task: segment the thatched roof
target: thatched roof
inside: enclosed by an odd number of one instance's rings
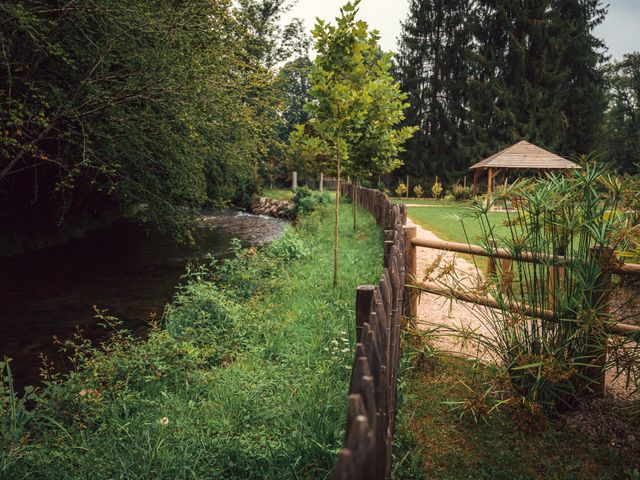
[[[579,169],[581,167],[575,163],[534,145],[526,141],[521,141],[509,147],[470,167],[470,169],[483,169],[494,168],[517,169]]]

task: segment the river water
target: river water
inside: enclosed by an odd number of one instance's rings
[[[258,245],[276,238],[288,224],[285,220],[233,212],[204,214],[193,245],[177,244],[171,236],[147,231],[136,223],[121,223],[58,246],[8,259],[0,259],[0,361],[4,356],[12,358],[11,366],[16,386],[37,384],[42,353],[57,365],[64,365],[64,360],[53,340],[54,335],[61,340],[71,338],[78,327],[86,338],[98,340],[106,335],[94,315],[93,305],[122,320],[125,327],[143,335],[151,317],[161,318],[166,303],[170,301],[188,262],[202,260],[208,255],[222,257],[230,255],[232,238],[239,238],[244,245]]]

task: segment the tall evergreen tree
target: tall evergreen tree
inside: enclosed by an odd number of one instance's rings
[[[502,0],[412,0],[401,38],[399,70],[403,87],[409,94],[411,106],[408,116],[421,129],[410,145],[406,157],[408,174],[421,175],[439,172],[450,175],[512,143],[524,139],[564,154],[582,153],[592,149],[603,115],[603,79],[598,67],[603,59],[601,42],[592,35],[593,28],[603,20],[606,11],[599,0],[536,0],[524,1]]]
[[[602,146],[607,153],[607,158],[613,163],[619,166],[623,171],[639,173],[640,167],[640,51],[624,56],[622,61],[614,63],[607,67],[608,93],[608,108],[605,118],[605,129],[602,141]]]
[[[600,66],[605,59],[604,52],[606,48],[603,42],[593,35],[593,29],[604,21],[607,11],[600,0],[554,0],[554,29],[553,36],[560,52],[559,62],[565,69],[564,85],[565,89],[562,101],[562,112],[568,121],[563,143],[558,150],[562,154],[582,154],[593,150],[601,133],[601,128],[605,106],[605,80]]]
[[[420,127],[414,137],[408,141],[405,157],[405,172],[415,176],[433,175],[445,172],[458,172],[466,167],[466,162],[459,148],[460,140],[466,129],[466,114],[468,65],[467,52],[471,44],[471,31],[467,28],[469,0],[411,0],[409,10],[409,15],[403,26],[397,63],[402,89],[409,94],[410,107],[407,111],[406,124]]]

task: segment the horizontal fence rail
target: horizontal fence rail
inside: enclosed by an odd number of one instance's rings
[[[373,215],[377,223],[384,231],[384,269],[378,285],[366,285],[356,288],[356,346],[349,387],[348,408],[345,431],[345,447],[340,453],[333,472],[333,478],[343,480],[380,480],[390,478],[392,462],[392,441],[395,428],[397,383],[400,354],[401,321],[405,291],[405,239],[403,228],[406,221],[406,207],[402,205],[393,205],[383,192],[343,183],[340,194],[351,197],[354,202],[363,206]]]
[[[416,247],[422,247],[486,257],[489,258],[488,271],[495,274],[495,259],[500,259],[507,262],[516,261],[528,263],[540,263],[549,265],[550,269],[558,269],[560,274],[564,274],[563,266],[569,265],[575,260],[570,257],[540,254],[524,251],[515,255],[506,249],[496,247],[489,249],[476,245],[444,241],[443,240],[417,237],[414,232],[407,240],[408,249],[405,255],[409,258],[416,258]],[[414,292],[410,297],[409,311],[414,315],[417,310],[417,299],[418,295],[415,290],[454,298],[458,300],[498,309],[502,308],[499,302],[487,296],[482,296],[449,288],[445,288],[433,282],[417,282],[417,266],[414,261],[408,271],[408,282]],[[528,316],[552,321],[558,320],[559,314],[552,309],[542,309],[533,307],[515,302],[510,302],[509,309],[514,313],[521,313]],[[606,274],[614,274],[632,276],[640,276],[640,265],[627,263],[618,264],[614,263],[607,268]],[[640,333],[640,327],[621,323],[614,323],[606,327],[611,334],[624,335]],[[511,271],[511,263],[506,263],[507,271]],[[550,284],[549,289],[556,289],[555,284]],[[553,279],[558,274],[554,274],[549,277]]]
[[[439,239],[421,238],[413,238],[411,241],[412,245],[417,246],[473,255],[532,263],[542,263],[560,265],[566,264],[572,261],[571,257],[559,256],[553,256],[524,251],[516,255],[504,248],[487,249],[481,246],[462,243],[444,241]],[[618,265],[612,265],[609,271],[614,274],[640,276],[640,264],[623,263]]]
[[[565,275],[567,267],[575,264],[578,260],[569,256],[556,256],[525,251],[514,253],[504,248],[499,248],[495,241],[490,248],[474,245],[417,237],[416,228],[405,228],[405,256],[407,268],[407,310],[409,316],[416,317],[419,292],[425,292],[479,305],[552,322],[565,319],[555,307],[555,300],[559,286]],[[444,287],[435,282],[419,281],[417,269],[417,247],[422,247],[486,257],[488,258],[487,273],[498,278],[497,260],[501,260],[501,277],[499,281],[499,287],[507,303],[502,303],[489,295],[479,295],[454,288]],[[536,263],[548,266],[548,308],[534,307],[514,300],[509,294],[513,279],[513,262]],[[640,276],[640,264],[620,263],[615,259],[613,249],[604,247],[594,247],[591,254],[602,266],[596,285],[605,286],[611,284],[611,275],[616,274],[624,276]],[[640,337],[640,327],[619,322],[605,322],[603,325],[607,334],[630,336],[635,339]],[[598,386],[595,392],[601,396],[604,392],[604,375],[594,371],[595,380]],[[604,364],[607,349],[594,352],[594,361]],[[593,295],[603,300],[606,312],[608,301],[602,290],[594,288]]]

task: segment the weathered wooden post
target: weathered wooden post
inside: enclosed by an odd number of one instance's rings
[[[375,287],[372,285],[363,285],[357,287],[356,292],[356,341],[361,343],[363,323],[368,322],[372,310]]]
[[[495,252],[498,246],[498,242],[495,240],[488,240],[488,253],[490,254],[487,258],[487,273],[489,276],[496,275],[497,270],[496,265],[496,259],[492,256]]]
[[[509,293],[513,281],[512,260],[510,259],[502,259],[501,262],[501,284],[500,284],[502,295],[506,297]]]
[[[406,198],[409,198],[409,188],[410,190],[409,181],[409,176],[407,173],[406,178]]]
[[[321,193],[324,189],[324,177],[323,172],[320,172],[319,187],[319,191],[321,191]]]
[[[615,251],[610,247],[598,246],[592,248],[592,256],[594,261],[599,265],[601,269],[591,295],[591,307],[595,312],[598,317],[598,322],[595,326],[595,331],[589,340],[591,351],[587,357],[590,365],[590,371],[587,372],[587,376],[592,380],[588,388],[596,396],[600,397],[604,395],[605,383],[606,343],[605,331],[604,327],[609,313],[609,298],[611,290],[611,281],[612,277],[610,269]]]
[[[293,171],[292,174],[292,189],[294,189],[298,188],[298,184],[297,171]]]
[[[411,242],[417,235],[417,226],[404,226],[404,250],[405,272],[405,277],[404,281],[406,285],[412,285],[417,283],[417,247]],[[418,292],[414,289],[409,287],[405,287],[404,297],[405,315],[409,317],[417,317]]]

